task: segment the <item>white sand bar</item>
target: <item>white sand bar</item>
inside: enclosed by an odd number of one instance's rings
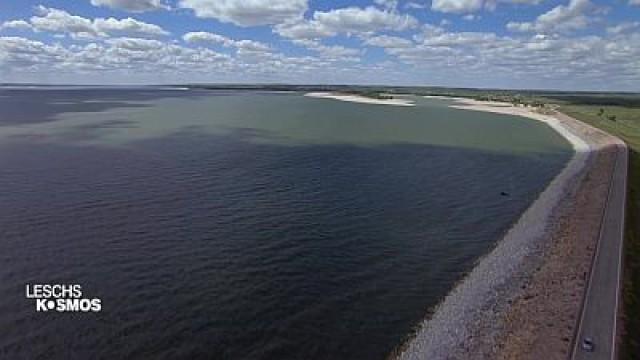
[[[603,145],[602,137],[611,138],[611,142],[616,142],[615,138],[583,123],[565,116],[545,115],[535,112],[528,108],[512,106],[506,103],[484,102],[467,99],[447,99],[455,101],[452,107],[471,110],[483,111],[522,116],[546,123],[569,141],[575,150],[574,155],[562,170],[524,213],[492,251],[481,259],[473,270],[460,282],[454,288],[437,307],[431,317],[424,320],[415,337],[406,344],[399,356],[400,359],[450,359],[467,358],[469,354],[464,353],[477,329],[484,329],[487,322],[496,322],[496,309],[502,309],[501,304],[518,291],[520,280],[531,270],[527,268],[527,258],[536,253],[545,239],[550,237],[550,224],[553,219],[555,209],[564,201],[568,199],[568,194],[584,175],[593,152]]]
[[[311,92],[304,95],[304,96],[317,98],[330,99],[351,102],[370,104],[388,105],[399,106],[415,106],[414,102],[410,100],[404,99],[376,99],[358,95],[350,94],[346,94],[330,92]]]

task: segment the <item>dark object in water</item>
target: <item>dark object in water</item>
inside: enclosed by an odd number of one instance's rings
[[[503,191],[499,194],[502,196],[510,196],[510,194],[506,192]]]

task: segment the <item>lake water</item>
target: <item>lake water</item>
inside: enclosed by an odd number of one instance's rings
[[[498,240],[573,155],[569,143],[545,125],[518,117],[453,109],[444,100],[418,99],[416,108],[370,105],[304,97],[298,93],[191,91],[143,88],[0,89],[0,359],[58,359],[384,359]],[[35,300],[25,298],[25,284],[81,284],[84,295],[102,299],[101,312],[36,312]]]

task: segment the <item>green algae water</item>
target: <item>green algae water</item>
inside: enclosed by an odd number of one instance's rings
[[[0,307],[0,354],[9,358],[67,357],[72,358],[341,359],[384,359],[482,256],[488,252],[573,155],[570,145],[547,125],[518,117],[448,108],[447,101],[415,98],[416,107],[373,105],[304,97],[299,93],[236,92],[133,88],[0,89]],[[33,301],[25,298],[25,283],[81,283],[84,292],[103,300],[100,313],[36,312]]]

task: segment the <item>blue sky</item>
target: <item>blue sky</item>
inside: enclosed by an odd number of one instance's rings
[[[52,1],[12,0],[0,2],[0,82],[90,83],[119,84],[206,82],[261,83],[338,83],[558,89],[571,90],[623,90],[640,91],[640,0],[597,1],[593,0],[392,0],[346,1],[284,0],[94,0]]]

